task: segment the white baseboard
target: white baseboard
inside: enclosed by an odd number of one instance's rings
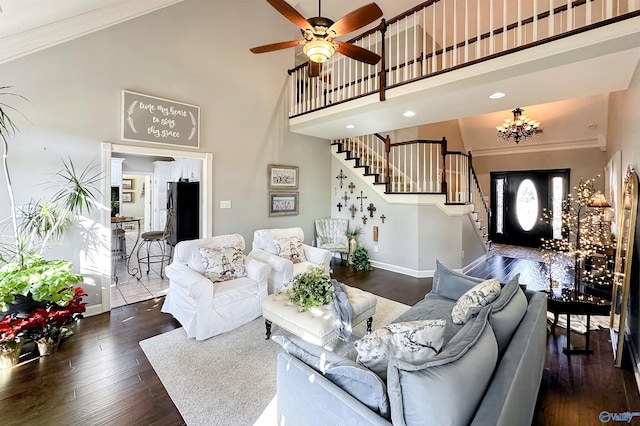
[[[463,267],[463,272],[465,273],[470,270],[474,268],[487,259],[487,255],[485,253],[484,255],[478,258],[474,261],[467,265],[468,266]]]
[[[103,313],[102,306],[101,304],[97,304],[93,305],[87,306],[86,310],[83,314],[84,317],[88,317],[96,315]]]
[[[373,267],[410,276],[418,278],[424,278],[433,277],[435,270],[416,270],[403,267],[395,265],[388,264],[376,261],[369,261]]]

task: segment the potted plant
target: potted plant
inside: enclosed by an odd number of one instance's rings
[[[313,267],[307,271],[293,277],[288,284],[287,289],[289,301],[300,306],[300,311],[304,312],[311,309],[322,306],[330,302],[333,298],[334,288],[329,276],[324,274],[322,267]]]
[[[368,252],[363,246],[358,246],[355,250],[350,256],[353,265],[356,270],[361,271],[369,271],[373,269],[370,263],[369,258]]]
[[[12,367],[18,363],[19,358],[22,347],[26,339],[26,335],[28,322],[26,319],[20,318],[15,314],[5,316],[0,321],[0,370]]]
[[[79,173],[71,160],[63,161],[63,169],[57,173],[59,187],[50,200],[31,201],[19,208],[15,199],[8,162],[9,140],[18,129],[6,111],[15,109],[0,101],[0,136],[3,146],[3,157],[2,166],[10,206],[12,230],[11,243],[6,243],[6,238],[0,245],[0,284],[0,319],[8,322],[7,317],[28,321],[31,339],[40,336],[53,336],[60,331],[62,313],[71,302],[85,294],[82,290],[74,289],[74,285],[82,281],[82,276],[73,272],[73,263],[57,259],[51,260],[41,257],[48,243],[57,239],[71,226],[80,214],[90,213],[96,204],[98,191],[94,185],[102,178],[100,172],[94,172],[96,166],[91,164]],[[84,309],[84,304],[77,302],[71,309]],[[13,95],[6,92],[7,87],[0,87],[0,95]]]

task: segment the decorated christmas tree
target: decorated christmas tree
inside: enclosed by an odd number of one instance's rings
[[[572,285],[575,291],[584,291],[586,287],[595,288],[605,288],[611,285],[611,274],[606,254],[610,253],[614,244],[611,234],[610,226],[607,222],[607,210],[609,206],[600,192],[595,191],[594,182],[599,176],[595,178],[581,181],[574,189],[576,196],[569,195],[562,203],[562,208],[555,211],[545,211],[543,219],[554,227],[553,237],[542,240],[541,246],[543,261],[542,272],[548,279],[549,287],[568,286]],[[573,269],[573,274],[569,273],[568,269]],[[572,275],[572,283],[568,278]],[[558,216],[562,220],[555,220]]]

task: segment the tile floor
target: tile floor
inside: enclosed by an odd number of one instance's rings
[[[151,264],[149,274],[146,273],[146,264],[143,263],[141,273],[136,273],[138,269],[138,263],[136,255],[137,248],[136,243],[137,231],[126,230],[126,249],[127,255],[133,254],[127,268],[127,262],[119,258],[114,258],[115,274],[116,279],[112,280],[111,289],[111,307],[113,308],[157,297],[166,295],[169,285],[169,279],[160,277],[160,263]],[[152,254],[159,251],[154,242]],[[141,256],[145,251],[141,250]]]

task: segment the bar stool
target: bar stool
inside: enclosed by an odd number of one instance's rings
[[[146,259],[147,271],[145,272],[149,275],[151,263],[160,263],[160,277],[164,279],[164,265],[170,263],[172,256],[173,247],[168,242],[169,233],[171,228],[172,215],[170,209],[167,212],[167,219],[165,229],[161,231],[150,231],[142,233],[140,237],[140,242],[136,251],[136,255],[140,269],[138,279],[139,281],[142,275],[141,266],[141,249],[142,251],[142,260]],[[167,244],[169,247],[167,253]]]

